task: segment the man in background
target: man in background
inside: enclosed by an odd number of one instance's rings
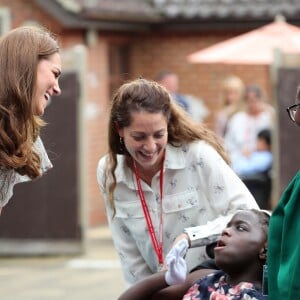
[[[156,81],[162,85],[169,91],[173,98],[185,111],[189,112],[189,106],[187,100],[186,100],[184,95],[178,93],[179,85],[179,81],[178,77],[175,73],[168,71],[162,71],[157,75],[156,80]]]
[[[179,88],[179,80],[178,76],[174,72],[168,71],[162,71],[156,76],[155,80],[167,89],[170,93],[175,101],[192,117],[195,121],[200,122],[209,114],[209,112],[202,100],[195,97],[191,95],[184,95],[178,92]]]

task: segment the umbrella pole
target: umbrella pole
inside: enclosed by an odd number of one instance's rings
[[[271,203],[270,203],[272,210],[276,206],[280,197],[280,176],[279,139],[279,120],[275,120],[274,125],[274,131],[273,129],[272,143],[273,163],[272,170],[273,175],[272,178],[272,184]],[[274,59],[272,64],[269,65],[270,76],[271,92],[271,96],[275,104],[275,118],[278,118],[279,114],[278,112],[279,108],[277,93],[278,74],[278,70],[282,63],[282,57],[280,49],[275,48],[273,52]]]

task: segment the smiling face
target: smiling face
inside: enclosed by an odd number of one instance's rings
[[[160,169],[163,153],[167,143],[168,136],[167,125],[167,121],[165,117],[162,113],[151,113],[143,111],[139,112],[135,112],[131,114],[131,121],[130,125],[118,130],[119,135],[124,139],[124,143],[128,152],[136,162],[140,170],[149,171],[151,170],[154,173]]]
[[[50,99],[54,95],[59,95],[61,92],[60,87],[59,89],[58,79],[61,73],[61,59],[59,53],[55,53],[51,55],[46,59],[41,59],[38,64],[37,69],[37,74],[36,91],[33,99],[34,107],[34,114],[40,116],[44,114],[44,110],[48,104]]]
[[[257,215],[251,211],[241,211],[236,213],[223,231],[220,239],[214,250],[216,262],[219,267],[224,268],[235,266],[241,267],[259,261],[259,253],[264,248],[267,238],[267,234]]]

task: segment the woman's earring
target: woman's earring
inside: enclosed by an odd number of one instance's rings
[[[120,147],[120,152],[123,153],[124,151],[124,141],[122,137],[120,135],[119,139]]]

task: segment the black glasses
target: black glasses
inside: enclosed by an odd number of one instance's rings
[[[286,109],[288,113],[290,119],[294,122],[295,122],[295,117],[297,112],[300,108],[300,103],[299,103],[292,105],[287,108]]]

